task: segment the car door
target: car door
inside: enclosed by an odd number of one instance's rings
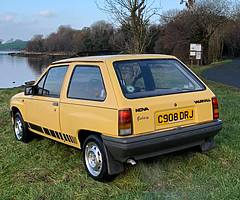
[[[31,96],[25,100],[26,110],[26,120],[31,130],[36,131],[41,134],[41,133],[49,135],[53,137],[57,137],[56,132],[60,132],[59,111],[60,93],[68,67],[66,66],[54,66],[49,69],[42,77],[36,85],[35,94]]]

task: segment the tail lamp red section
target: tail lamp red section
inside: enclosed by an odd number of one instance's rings
[[[119,132],[119,136],[126,136],[131,135],[133,131],[132,124],[132,113],[131,109],[125,109],[123,110],[119,110],[118,120]]]
[[[218,118],[219,120],[219,112],[218,99],[215,97],[213,97],[212,100],[213,114],[213,119],[217,120]]]

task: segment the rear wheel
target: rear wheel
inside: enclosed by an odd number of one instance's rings
[[[100,138],[94,135],[91,135],[86,138],[86,139],[83,146],[83,156],[85,167],[89,175],[94,179],[98,181],[102,181],[107,180],[111,177],[108,175],[107,164],[106,153],[102,142]]]
[[[14,116],[14,128],[15,136],[18,141],[23,141],[21,142],[27,143],[30,139],[30,137],[28,129],[20,113],[18,111]]]

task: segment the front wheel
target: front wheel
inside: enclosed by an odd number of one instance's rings
[[[89,175],[94,179],[98,181],[104,181],[109,179],[110,177],[108,173],[107,166],[106,152],[105,151],[104,146],[100,138],[94,135],[91,135],[86,138],[86,139],[83,146],[83,156],[85,167]]]
[[[18,141],[23,141],[21,142],[27,143],[30,139],[30,137],[28,129],[26,126],[26,125],[20,113],[18,111],[14,116],[14,128],[15,136]]]

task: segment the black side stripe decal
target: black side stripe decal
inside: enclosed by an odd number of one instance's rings
[[[72,142],[70,138],[70,136],[66,135],[67,138],[69,142]]]
[[[64,140],[67,141],[68,141],[65,134],[63,134]]]
[[[30,123],[29,122],[30,128],[31,128],[39,132],[44,133],[42,128],[40,126]]]
[[[51,135],[56,138],[55,132],[52,130],[50,130]]]
[[[64,141],[65,143],[65,141],[76,144],[78,143],[76,137],[74,137],[70,135],[62,133],[48,129],[31,123],[27,123],[29,128],[37,131],[52,137],[57,138]]]
[[[48,129],[44,128],[43,129],[45,134],[50,135],[51,137],[51,135]]]
[[[64,140],[61,133],[59,133],[61,140]]]
[[[69,136],[70,141],[73,143],[75,142],[73,141],[72,136]]]
[[[58,139],[60,139],[59,133],[55,131],[55,133]]]

